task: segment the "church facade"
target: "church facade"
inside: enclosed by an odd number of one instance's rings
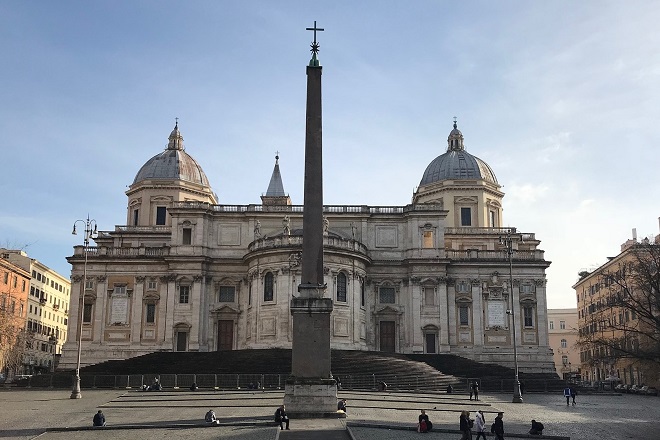
[[[219,203],[201,166],[186,152],[178,124],[170,134],[167,148],[143,164],[128,191],[126,224],[99,233],[92,247],[77,246],[68,261],[72,264],[70,327],[59,368],[75,369],[79,323],[82,316],[82,365],[88,365],[111,359],[122,359],[157,351],[204,351],[291,347],[292,323],[290,304],[300,283],[303,206],[293,204],[284,190],[277,157],[267,192],[260,204],[226,205]],[[502,201],[504,194],[490,166],[465,150],[463,135],[454,123],[445,152],[430,162],[410,203],[402,206],[324,206],[324,268],[327,297],[332,299],[331,348],[407,353],[453,353],[480,361],[513,366],[514,330],[520,371],[554,371],[548,338],[545,270],[549,266],[534,234],[502,227]],[[509,255],[501,238],[511,237],[512,257],[512,284],[509,275]],[[83,278],[85,255],[87,259],[87,279]]]

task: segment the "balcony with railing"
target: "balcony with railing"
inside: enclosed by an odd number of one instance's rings
[[[169,255],[169,247],[146,247],[142,246],[138,247],[109,247],[103,246],[99,247],[95,246],[89,246],[86,248],[83,246],[74,246],[74,256],[82,258],[87,251],[87,257],[91,259],[102,257],[120,257],[124,258],[128,257],[132,257],[136,258],[141,257],[163,257]]]
[[[508,255],[506,250],[487,250],[470,249],[466,250],[446,250],[446,255],[449,260],[478,260],[501,261],[508,261]],[[544,250],[514,250],[512,257],[512,261],[544,261]]]
[[[442,204],[421,204],[415,205],[411,204],[403,206],[378,206],[356,205],[324,205],[323,210],[325,214],[398,214],[412,212],[436,211],[443,210]],[[203,202],[191,201],[173,202],[173,209],[197,209],[210,210],[216,212],[238,213],[255,212],[279,212],[302,213],[304,209],[303,205],[257,205],[253,204],[247,205],[213,205]]]
[[[283,236],[261,238],[254,241],[248,247],[249,252],[279,248],[295,247],[297,248],[302,247],[303,237],[298,235],[289,235],[291,236],[281,235]],[[365,245],[355,240],[349,239],[345,239],[338,237],[324,237],[323,244],[325,249],[337,249],[356,252],[367,256],[368,249]]]

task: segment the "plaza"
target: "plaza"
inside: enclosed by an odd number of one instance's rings
[[[272,414],[283,398],[282,391],[196,391],[141,392],[133,390],[83,390],[83,399],[70,400],[68,390],[9,389],[0,391],[0,438],[53,440],[58,439],[134,439],[147,440],[164,438],[227,439],[278,439],[279,429],[272,424]],[[280,438],[322,438],[346,438],[346,425],[355,440],[418,438],[419,434],[413,430],[421,408],[426,410],[434,424],[434,430],[425,438],[436,439],[459,439],[458,420],[461,410],[483,410],[489,427],[498,411],[504,412],[505,438],[529,438],[527,432],[532,418],[543,422],[546,436],[586,440],[652,439],[657,435],[656,422],[660,416],[660,408],[655,397],[610,394],[578,395],[577,406],[566,406],[563,397],[557,394],[525,394],[523,404],[513,404],[509,394],[482,394],[480,401],[470,401],[466,394],[442,394],[355,392],[339,392],[339,397],[348,399],[347,419],[308,419],[291,421],[291,430]],[[91,429],[91,419],[99,408],[107,418],[107,428]],[[210,408],[214,409],[220,421],[220,426],[206,426],[203,421],[204,414]]]

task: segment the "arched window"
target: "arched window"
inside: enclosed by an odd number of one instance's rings
[[[273,273],[269,272],[265,275],[264,284],[264,301],[273,301],[274,296],[273,291],[274,293],[274,278]]]
[[[337,302],[347,302],[347,280],[346,275],[341,271],[337,276]]]
[[[561,339],[561,348],[567,348],[567,340],[565,339]]]

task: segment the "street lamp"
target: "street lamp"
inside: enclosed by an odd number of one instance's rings
[[[73,385],[72,392],[70,396],[71,399],[79,399],[82,397],[81,392],[81,382],[80,373],[82,342],[82,333],[84,314],[84,300],[87,277],[88,249],[90,239],[97,235],[97,225],[95,220],[90,220],[88,215],[86,220],[77,220],[74,222],[72,234],[77,236],[76,226],[79,222],[84,224],[84,263],[83,282],[79,300],[78,331],[77,340],[78,346],[76,372]]]
[[[511,304],[511,309],[506,312],[512,316],[513,337],[514,365],[515,373],[515,379],[512,403],[522,403],[523,401],[520,386],[517,354],[516,331],[515,317],[513,293],[513,272],[512,267],[513,245],[512,233],[511,229],[507,229],[505,237],[500,236],[499,243],[505,246],[509,262],[509,288]]]

